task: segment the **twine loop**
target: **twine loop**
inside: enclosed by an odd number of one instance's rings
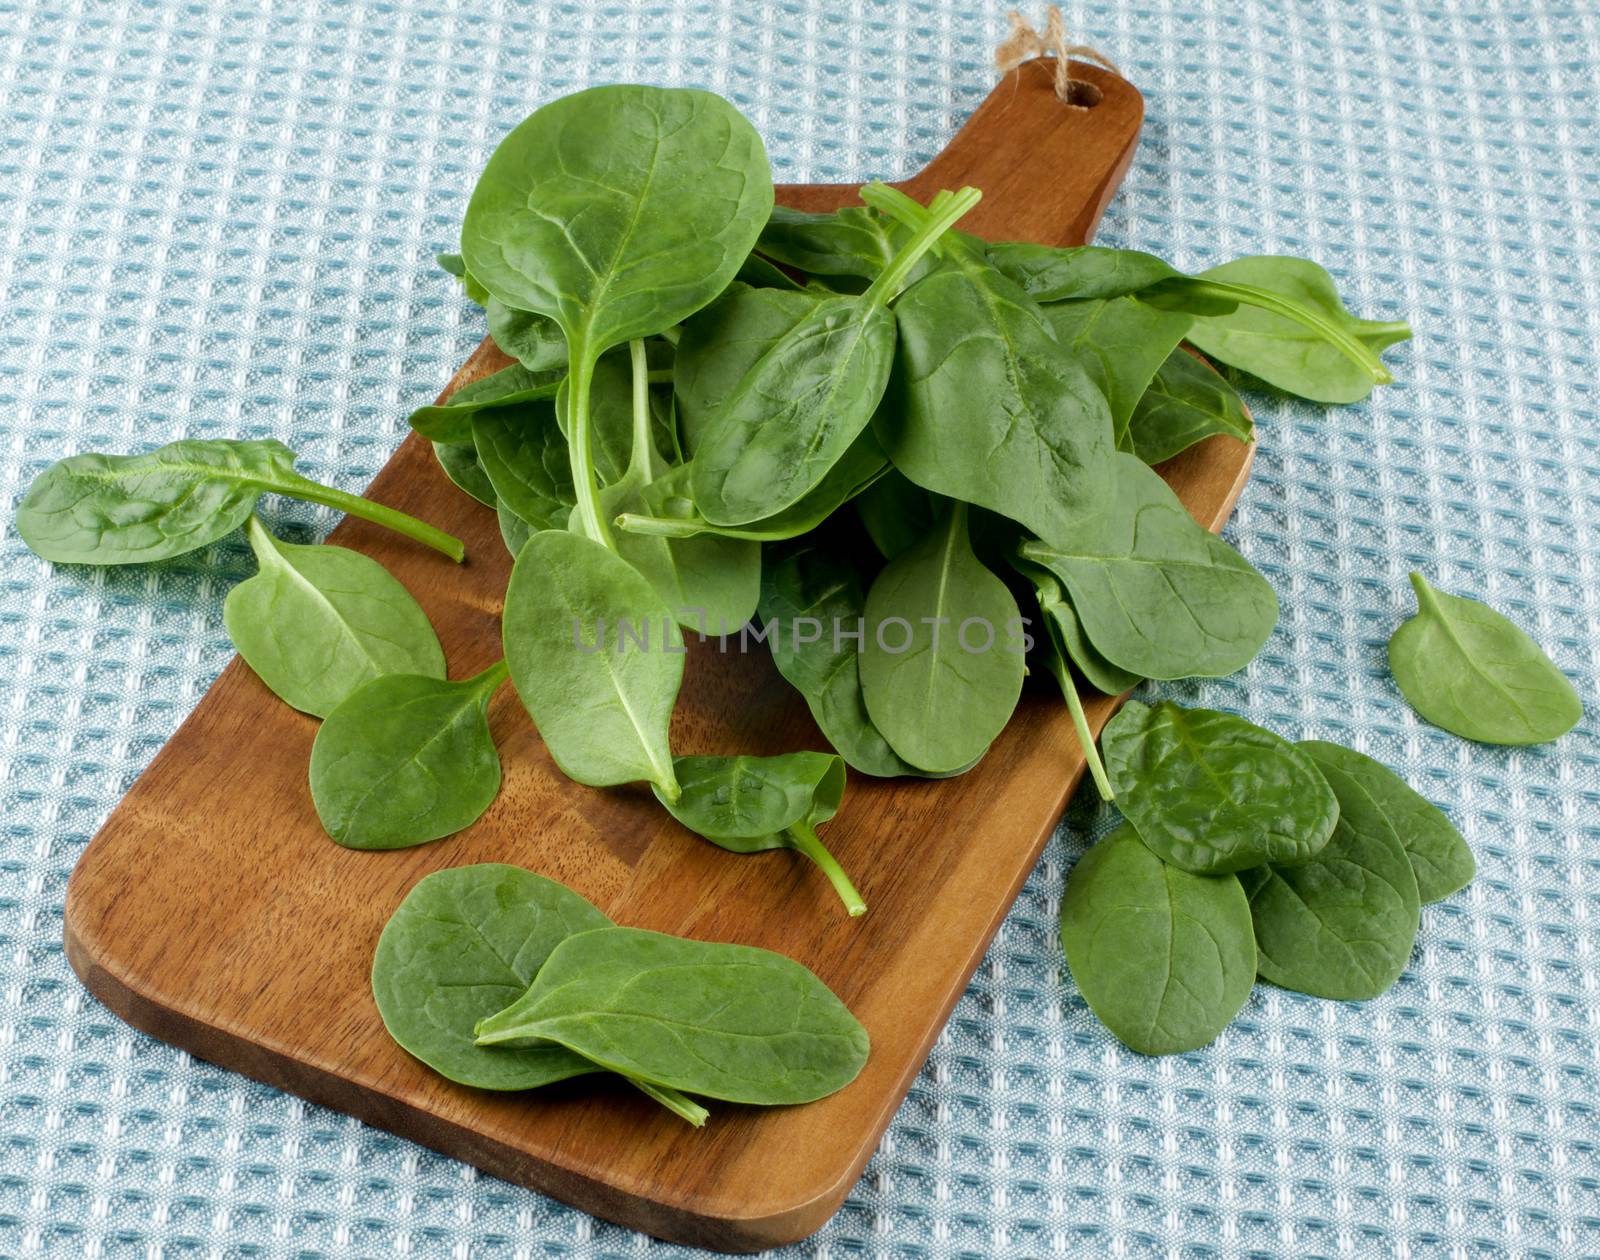
[[[1071,77],[1070,59],[1074,56],[1097,63],[1113,73],[1120,75],[1120,71],[1110,59],[1091,46],[1068,43],[1064,18],[1058,5],[1052,3],[1046,7],[1045,31],[1042,35],[1015,10],[1009,12],[1010,32],[995,51],[996,66],[1002,75],[1010,74],[1026,61],[1037,57],[1054,56],[1054,89],[1059,99],[1070,108],[1087,109],[1098,103],[1103,93],[1092,83]]]

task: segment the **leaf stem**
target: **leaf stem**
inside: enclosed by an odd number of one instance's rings
[[[311,480],[296,473],[283,482],[263,480],[252,481],[264,489],[289,495],[336,509],[385,527],[439,551],[458,563],[463,560],[465,552],[463,543],[453,536],[409,515],[371,500]]]
[[[1084,757],[1091,776],[1102,799],[1112,803],[1115,798],[1092,734],[1075,685],[1069,672],[1064,672],[1061,679],[1063,695],[1069,710]]]
[[[786,833],[793,847],[817,865],[829,880],[852,918],[866,914],[867,906],[843,869],[817,837],[814,830],[805,822],[798,822],[787,828]]]
[[[1185,283],[1191,291],[1234,301],[1273,313],[1298,323],[1316,333],[1366,372],[1376,384],[1391,384],[1394,378],[1379,356],[1365,344],[1305,305],[1260,287],[1194,277]]]
[[[486,696],[491,695],[509,675],[509,665],[507,659],[503,657],[486,669],[466,680],[471,683],[479,684]]]
[[[877,277],[862,296],[865,301],[886,305],[898,295],[912,271],[925,255],[950,228],[979,202],[982,194],[978,189],[968,186],[952,194],[935,208],[927,212],[917,207],[922,222],[913,226],[913,235]],[[871,189],[870,185],[863,192],[863,197]],[[905,199],[916,205],[909,197]]]
[[[629,471],[635,474],[647,485],[652,478],[650,453],[653,445],[653,439],[650,428],[649,391],[649,374],[644,341],[635,338],[629,344],[632,391],[632,430]]]
[[[642,1092],[695,1127],[703,1127],[710,1113],[707,1109],[678,1091],[669,1087],[659,1086],[636,1077],[626,1076],[627,1080]]]
[[[586,340],[569,338],[569,372],[566,396],[571,469],[579,521],[585,534],[610,550],[616,550],[609,528],[600,511],[597,482],[592,460],[589,402],[595,357],[589,353]]]

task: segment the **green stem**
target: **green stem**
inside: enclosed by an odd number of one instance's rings
[[[509,675],[509,667],[507,659],[503,657],[478,674],[471,677],[467,681],[477,684],[486,695],[491,695]]]
[[[804,822],[796,822],[785,831],[792,846],[818,866],[829,880],[852,918],[866,914],[867,906],[846,873],[817,837],[813,829]]]
[[[621,513],[612,522],[626,532],[645,536],[678,539],[695,537],[708,531],[709,524],[701,518],[663,518],[631,513]],[[734,537],[746,537],[735,527],[715,531],[721,536]]]
[[[624,1077],[642,1092],[697,1128],[704,1125],[710,1113],[706,1108],[674,1089],[656,1085],[638,1078]]]
[[[1233,301],[1265,310],[1296,322],[1316,333],[1366,372],[1376,384],[1390,384],[1394,378],[1377,354],[1361,341],[1303,304],[1261,288],[1195,277],[1186,282],[1192,291]]]
[[[1073,680],[1069,673],[1064,672],[1061,679],[1063,692],[1089,772],[1102,799],[1111,803],[1115,798]]]
[[[584,534],[615,552],[615,545],[600,509],[597,480],[592,460],[589,400],[594,361],[584,340],[569,338],[569,373],[567,394],[567,432],[569,436],[571,469],[579,521]]]
[[[863,300],[886,305],[900,292],[912,270],[947,231],[979,202],[982,194],[977,188],[965,187],[951,195],[937,210],[922,214],[922,221],[914,226],[912,236],[863,294]],[[863,189],[863,197],[871,189]]]
[[[647,381],[649,385],[671,384],[674,379],[674,373],[672,369],[656,369],[647,371]]]
[[[293,480],[285,483],[262,480],[251,483],[270,491],[286,494],[336,509],[385,527],[439,551],[459,563],[464,559],[464,545],[459,539],[411,516],[373,501],[311,480],[294,473]]]
[[[650,430],[649,387],[649,374],[644,341],[636,339],[629,342],[632,389],[632,433],[629,472],[637,475],[643,484],[649,484],[653,471],[650,456],[653,440]]]

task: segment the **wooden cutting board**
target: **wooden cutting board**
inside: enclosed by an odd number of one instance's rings
[[[202,1058],[304,1096],[612,1220],[674,1241],[749,1251],[800,1239],[824,1224],[854,1185],[1053,829],[1084,767],[1065,706],[1045,688],[1029,689],[1011,723],[976,770],[948,781],[879,781],[854,774],[841,813],[823,836],[863,892],[870,914],[850,921],[823,877],[794,853],[733,857],[678,828],[642,786],[598,791],[573,784],[556,771],[510,685],[498,692],[489,712],[505,766],[504,790],[484,818],[461,835],[406,851],[345,851],[322,834],[305,785],[316,721],[284,706],[235,658],[82,855],[66,904],[66,954],[89,990],[129,1023]],[[710,1123],[698,1132],[624,1085],[595,1077],[516,1096],[454,1086],[406,1055],[386,1036],[368,989],[369,964],[381,926],[418,878],[445,867],[487,861],[516,863],[572,885],[620,923],[777,949],[806,963],[842,996],[870,1031],[873,1052],[863,1074],[843,1092],[806,1107],[763,1109],[713,1103]],[[924,202],[940,188],[976,184],[985,199],[961,226],[980,235],[1064,244],[1085,242],[1126,169],[1138,137],[1143,101],[1127,82],[1087,65],[1075,70],[1103,92],[1093,109],[1072,111],[1055,99],[1045,63],[1032,62],[1001,82],[938,159],[900,186]],[[492,515],[447,482],[425,441],[410,436],[372,484],[369,495],[460,535],[469,549],[465,566],[352,518],[331,539],[379,559],[416,595],[437,627],[454,678],[472,675],[500,656],[499,613],[510,564]],[[710,645],[692,651],[672,733],[676,752],[764,754],[825,746],[800,698],[779,679],[764,649],[722,656]],[[1251,448],[1216,437],[1162,469],[1197,519],[1219,529],[1247,478]],[[779,203],[819,211],[855,202],[854,185],[779,188]],[[508,362],[486,341],[444,393]],[[1097,730],[1116,705],[1101,699],[1087,708]]]

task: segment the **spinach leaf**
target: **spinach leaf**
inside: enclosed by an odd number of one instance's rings
[[[514,559],[528,539],[537,529],[511,511],[504,503],[500,502],[496,506],[497,523],[503,542],[509,553]]]
[[[475,446],[470,441],[455,443],[432,443],[436,457],[442,469],[453,484],[473,498],[491,509],[496,507],[498,501],[492,485],[479,460]]]
[[[1130,700],[1101,732],[1106,767],[1124,814],[1147,846],[1165,862],[1196,874],[1227,874],[1266,864],[1293,865],[1312,858],[1327,844],[1339,817],[1339,801],[1311,757],[1294,745],[1236,715],[1163,702],[1152,707]]]
[[[245,523],[263,492],[274,492],[325,505],[385,526],[460,561],[465,553],[460,540],[382,504],[312,481],[293,471],[295,455],[277,440],[180,440],[144,454],[122,456],[86,453],[58,461],[37,476],[17,509],[16,530],[31,549],[52,562],[104,565],[160,561],[191,552],[220,539]]]
[[[1052,247],[1030,242],[994,242],[984,246],[988,261],[1038,303],[1103,300],[1133,295],[1167,281],[1182,279],[1183,275],[1157,256],[1142,252],[1094,246]]]
[[[1241,399],[1231,386],[1199,357],[1181,348],[1172,350],[1136,404],[1118,448],[1132,452],[1149,465],[1160,463],[1212,435],[1225,433],[1247,443],[1254,440],[1253,422]]]
[[[644,779],[659,785],[670,800],[679,794],[668,748],[668,724],[683,676],[683,646],[672,624],[672,614],[646,578],[613,551],[585,537],[556,529],[533,533],[518,551],[504,602],[503,639],[513,682],[557,766],[570,778],[595,787]]]
[[[1531,637],[1500,613],[1476,600],[1450,595],[1431,587],[1418,572],[1409,576],[1417,597],[1419,612],[1396,630],[1388,645],[1389,663],[1398,686],[1408,702],[1425,720],[1464,738],[1492,744],[1525,745],[1552,741],[1572,729],[1584,715],[1576,690]]]
[[[1117,696],[1130,691],[1145,680],[1142,676],[1123,670],[1104,658],[1085,637],[1080,621],[1064,587],[1052,571],[1017,554],[1010,557],[1013,567],[1033,584],[1041,610],[1048,624],[1051,641],[1089,683],[1104,695]]]
[[[508,673],[503,660],[472,678],[457,682],[406,674],[388,674],[361,685],[328,714],[314,740],[310,763],[310,790],[317,813],[330,838],[349,849],[397,849],[452,835],[473,823],[492,804],[501,783],[501,766],[486,719],[489,699]]]
[[[799,290],[802,286],[776,265],[756,254],[750,254],[741,265],[735,281],[756,288],[771,288]]]
[[[246,527],[260,570],[232,589],[224,602],[224,623],[237,650],[270,690],[296,709],[324,718],[361,684],[385,674],[416,674],[438,679],[445,677],[445,657],[427,616],[402,584],[373,559],[358,552],[331,545],[302,546],[278,541],[252,514]]]
[[[491,296],[485,305],[489,335],[502,352],[517,360],[525,368],[537,373],[560,369],[564,376],[567,359],[565,338],[559,325],[547,316],[513,308]]]
[[[767,345],[745,344],[760,353],[725,394],[715,401],[694,437],[691,485],[696,508],[707,520],[724,525],[745,525],[790,507],[818,486],[871,420],[887,384],[894,354],[895,322],[888,308],[913,268],[954,221],[978,202],[977,190],[964,189],[924,222],[862,296],[746,289],[732,296],[730,305],[758,302],[768,307],[782,300],[788,327]]]
[[[831,213],[811,213],[776,205],[755,247],[762,254],[808,275],[826,278],[852,276],[871,282],[880,274],[909,239],[910,232],[895,221],[867,207],[846,207]],[[909,273],[906,283],[914,282],[928,267],[925,259]]]
[[[1105,396],[1110,411],[1113,439],[1118,449],[1129,449],[1130,417],[1163,362],[1175,351],[1193,319],[1190,315],[1147,305],[1134,296],[1053,303],[1041,308],[1059,343],[1068,349]]]
[[[1197,1050],[1214,1040],[1241,1010],[1254,985],[1257,962],[1249,904],[1237,878],[1194,875],[1165,863],[1143,844],[1132,827],[1125,824],[1089,849],[1070,873],[1061,908],[1061,937],[1071,974],[1091,1009],[1120,1041],[1141,1054],[1160,1055]]]
[[[611,926],[610,920],[587,900],[556,882],[511,865],[488,863],[436,871],[415,884],[382,930],[372,965],[372,992],[386,1029],[401,1048],[450,1080],[462,1085],[495,1090],[521,1090],[600,1070],[596,1064],[552,1043],[517,1049],[476,1046],[474,1025],[522,996],[559,941],[575,933]]]
[[[1295,866],[1262,866],[1238,876],[1250,900],[1258,954],[1258,974],[1281,987],[1336,1000],[1367,1000],[1384,992],[1404,970],[1419,926],[1419,891],[1408,854],[1388,822],[1367,810],[1341,814],[1330,841],[1311,860]]]
[[[1471,849],[1443,812],[1412,789],[1392,770],[1367,756],[1335,744],[1318,741],[1303,741],[1298,746],[1313,759],[1339,800],[1340,813],[1360,829],[1380,831],[1385,824],[1391,828],[1407,852],[1417,883],[1420,902],[1426,904],[1444,899],[1470,883],[1476,871]]]
[[[480,465],[495,494],[498,510],[516,517],[531,529],[564,528],[576,501],[570,478],[567,445],[556,423],[554,407],[547,403],[535,403],[483,412],[473,418],[470,431]]]
[[[441,253],[436,256],[436,262],[440,268],[458,279],[465,294],[470,300],[481,306],[488,300],[486,291],[470,276],[460,255],[452,253]]]
[[[565,368],[535,372],[517,364],[468,384],[450,396],[446,403],[421,407],[412,412],[408,422],[413,430],[435,442],[464,442],[472,440],[471,424],[475,416],[485,411],[554,398],[565,376]]]
[[[610,85],[575,93],[543,106],[512,131],[495,150],[478,181],[463,223],[462,252],[467,266],[494,297],[517,309],[552,317],[564,332],[570,368],[566,426],[580,520],[586,535],[609,547],[610,527],[601,514],[591,461],[590,382],[596,360],[607,348],[670,328],[706,304],[727,286],[750,251],[773,205],[770,172],[760,137],[736,109],[716,95],[696,90]]]
[[[535,1039],[555,1042],[610,1069],[649,1083],[734,1102],[780,1105],[812,1101],[842,1089],[861,1071],[870,1048],[866,1031],[822,981],[802,965],[779,954],[748,946],[694,941],[632,928],[610,928],[576,934],[559,943],[523,998],[478,1024],[478,1045],[519,1044]]]
[[[1048,567],[1063,580],[1088,639],[1105,658],[1124,670],[1155,679],[1225,675],[1243,667],[1258,653],[1276,622],[1278,600],[1267,581],[1227,544],[1197,524],[1161,477],[1135,456],[1121,451],[1114,455],[1114,481],[1104,513],[1090,520],[1067,546],[1034,540],[1023,544],[1022,556]]]
[[[859,571],[848,558],[815,542],[782,549],[768,548],[763,565],[759,615],[765,627],[776,627],[769,639],[773,660],[780,674],[800,692],[824,737],[853,769],[879,778],[918,773],[893,751],[866,711],[859,670],[860,643],[864,642],[865,592]]]
[[[1198,318],[1187,337],[1204,354],[1243,370],[1283,390],[1311,400],[1329,403],[1352,403],[1367,397],[1374,385],[1393,381],[1379,358],[1380,351],[1412,336],[1408,323],[1370,321],[1354,317],[1344,308],[1329,273],[1311,261],[1290,257],[1258,256],[1240,259],[1201,273],[1197,281],[1241,294],[1241,303],[1234,312]],[[1316,322],[1307,323],[1302,314],[1312,312]],[[1265,300],[1276,297],[1282,305]]]
[[[946,501],[915,484],[892,467],[882,477],[863,489],[854,499],[857,514],[874,544],[885,559],[892,560],[914,545],[934,529]]]
[[[863,698],[873,722],[899,756],[922,770],[938,773],[960,770],[980,757],[1009,719],[1019,698],[1025,667],[1021,642],[1022,618],[1010,590],[980,563],[970,547],[966,503],[953,503],[935,532],[887,565],[872,584],[865,603],[866,637],[859,664]]]
[[[842,868],[817,837],[815,828],[835,816],[846,784],[845,762],[837,755],[813,752],[800,752],[768,757],[738,756],[678,756],[673,760],[683,795],[674,803],[657,790],[658,797],[677,821],[706,840],[732,852],[747,854],[782,848],[794,849],[811,860],[827,876],[851,917],[863,915],[868,908]]]

